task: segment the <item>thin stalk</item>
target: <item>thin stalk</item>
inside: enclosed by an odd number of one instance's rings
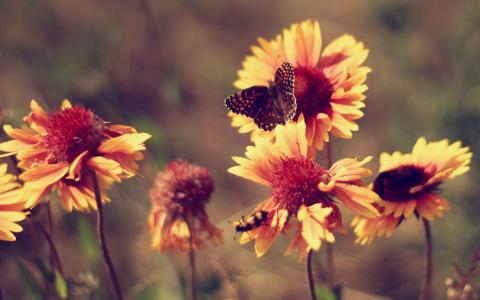
[[[315,290],[315,285],[312,267],[312,261],[313,251],[309,251],[307,255],[305,268],[307,276],[310,294],[311,300],[318,300]]]
[[[93,182],[96,201],[97,207],[97,234],[102,251],[105,264],[107,265],[110,277],[114,287],[116,295],[118,300],[123,300],[123,297],[117,275],[110,256],[104,230],[104,220],[103,209],[102,198],[97,177],[95,171],[91,170],[91,174]]]
[[[332,289],[334,288],[335,284],[335,274],[334,257],[333,244],[331,243],[326,243],[326,253],[328,278],[328,286]],[[333,156],[332,143],[331,141],[326,144],[327,165],[329,169],[333,164]]]
[[[326,243],[326,252],[327,264],[328,276],[327,274],[328,284],[329,288],[333,289],[335,286],[335,270],[333,260],[334,262],[333,244],[331,243]]]
[[[47,214],[48,226],[48,233],[43,227],[44,235],[47,233],[46,237],[47,241],[49,244],[51,253],[54,261],[57,267],[57,269],[63,277],[64,276],[62,264],[57,250],[53,239],[53,219],[51,209],[50,201],[48,201],[46,205]]]
[[[53,262],[52,265],[55,266],[62,276],[63,278],[63,269],[59,254],[56,248],[52,237],[47,230],[40,221],[36,224],[44,236],[49,246]]]
[[[433,250],[432,245],[432,241],[431,230],[429,221],[424,218],[422,218],[424,228],[425,238],[425,264],[424,277],[424,281],[420,295],[419,300],[427,300],[431,299],[431,292],[433,271],[432,252]]]
[[[190,281],[191,295],[191,299],[193,300],[197,300],[196,278],[195,257],[194,243],[193,241],[194,237],[193,236],[194,232],[193,228],[192,219],[191,217],[187,222],[189,229],[190,233],[189,238],[189,260],[191,272]]]

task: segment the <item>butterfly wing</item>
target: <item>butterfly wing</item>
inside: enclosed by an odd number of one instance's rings
[[[275,79],[274,83],[277,87],[280,90],[294,94],[294,86],[295,78],[294,69],[292,65],[288,62],[285,62],[276,70],[275,75]]]
[[[268,87],[264,86],[253,86],[238,92],[228,97],[225,101],[225,105],[234,113],[244,115],[248,117],[254,118],[257,114],[259,107],[261,107],[264,100],[268,95]]]
[[[294,81],[295,79],[293,66],[289,62],[285,62],[276,70],[274,82],[269,87],[265,86],[255,86],[245,89],[230,96],[225,100],[225,104],[232,112],[253,118],[256,125],[263,130],[270,131],[274,129],[277,125],[284,124],[295,116],[297,107],[296,99],[294,95]]]
[[[297,104],[296,99],[293,93],[291,93],[283,91],[284,92],[278,92],[277,94],[276,105],[282,112],[284,117],[285,122],[287,122],[295,117],[297,109]]]
[[[284,115],[282,111],[278,109],[278,108],[273,101],[277,101],[268,95],[267,95],[262,104],[258,109],[257,113],[254,117],[254,121],[256,125],[260,128],[264,130],[269,131],[273,130],[276,126],[281,124],[285,124],[285,120]]]
[[[275,105],[283,112],[284,117],[285,121],[291,120],[296,114],[297,106],[296,99],[294,95],[294,86],[295,80],[294,69],[292,65],[288,62],[284,62],[277,70],[275,74],[275,82],[274,82],[276,93]]]

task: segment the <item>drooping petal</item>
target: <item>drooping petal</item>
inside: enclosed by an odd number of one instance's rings
[[[307,243],[311,249],[316,251],[320,248],[321,240],[325,240],[329,242],[334,242],[335,240],[334,236],[328,229],[326,221],[326,217],[332,212],[332,208],[328,207],[324,207],[320,204],[315,204],[308,207],[307,206],[303,206],[299,209],[297,217],[302,227],[302,236]]]

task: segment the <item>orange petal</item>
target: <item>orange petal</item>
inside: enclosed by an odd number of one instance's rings
[[[79,181],[83,165],[83,162],[89,152],[87,151],[89,150],[85,150],[85,151],[78,155],[70,165],[68,174],[66,178],[72,180]]]
[[[137,133],[133,134],[124,134],[120,136],[113,138],[107,140],[102,143],[98,149],[99,153],[113,153],[132,154],[138,151],[145,150],[144,142],[149,139],[151,135],[144,133]]]
[[[35,168],[29,169],[20,175],[20,179],[26,182],[30,182],[33,184],[40,186],[46,186],[55,183],[61,179],[67,174],[68,170],[68,163],[60,163],[56,164],[41,165]]]
[[[89,159],[87,163],[88,167],[96,172],[112,178],[113,180],[120,181],[120,175],[123,173],[121,165],[117,162],[111,159],[106,158],[102,156],[96,156]]]
[[[320,248],[321,240],[325,240],[330,242],[334,242],[334,238],[333,234],[329,231],[326,222],[326,217],[332,212],[332,208],[328,207],[324,207],[320,204],[315,204],[308,207],[307,206],[303,206],[299,209],[297,217],[301,223],[302,229],[302,236],[311,248],[316,251]]]

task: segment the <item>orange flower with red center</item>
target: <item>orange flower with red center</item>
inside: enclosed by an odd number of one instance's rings
[[[414,215],[433,222],[434,216],[443,217],[444,211],[449,208],[448,201],[441,196],[438,189],[441,183],[464,173],[468,171],[472,155],[468,147],[462,147],[460,142],[449,144],[447,139],[428,143],[422,136],[416,143],[411,153],[403,154],[396,152],[391,154],[382,153],[380,157],[380,167],[379,174],[374,181],[372,189],[385,200],[380,208],[381,217],[367,220],[360,216],[355,218],[352,224],[358,237],[357,241],[363,244],[370,243],[377,236],[385,235],[390,236],[401,221]]]
[[[159,173],[150,192],[152,207],[149,216],[149,223],[152,247],[157,249],[161,252],[178,250],[183,251],[189,251],[191,238],[193,249],[199,249],[204,245],[204,241],[210,240],[217,244],[222,243],[223,231],[212,224],[209,219],[205,207],[209,200],[214,188],[212,179],[205,168],[181,160],[177,160],[166,165],[165,170]]]
[[[151,135],[144,133],[137,133],[134,128],[122,125],[111,125],[103,120],[91,110],[78,106],[73,107],[67,99],[63,101],[61,110],[49,115],[36,101],[31,100],[31,113],[24,119],[30,128],[15,129],[8,125],[4,125],[4,131],[13,139],[6,142],[0,143],[0,151],[7,152],[3,156],[15,155],[19,162],[17,166],[25,170],[19,177],[25,182],[23,197],[26,202],[26,207],[34,207],[51,189],[56,189],[59,193],[62,205],[69,211],[73,210],[86,211],[96,208],[91,171],[96,173],[101,189],[102,195],[115,182],[135,175],[138,167],[136,161],[143,159],[141,151],[145,149],[144,143]],[[104,194],[103,201],[110,201]]]
[[[329,242],[334,242],[333,230],[342,227],[342,216],[335,197],[349,209],[364,216],[372,218],[379,215],[373,204],[381,201],[378,195],[361,184],[362,177],[369,175],[370,171],[362,166],[372,158],[368,157],[360,162],[354,159],[343,159],[338,161],[327,170],[314,161],[315,149],[308,144],[304,116],[300,115],[297,122],[292,122],[275,128],[275,142],[268,138],[256,137],[254,141],[255,146],[248,146],[245,154],[246,158],[240,157],[233,158],[239,165],[230,168],[228,172],[270,187],[271,197],[257,206],[257,210],[268,211],[268,217],[265,224],[243,234],[240,240],[242,243],[255,239],[255,249],[258,256],[264,255],[279,234],[287,231],[291,228],[296,228],[295,236],[286,254],[297,248],[300,260],[311,250],[319,250],[322,240]]]
[[[271,41],[259,39],[260,46],[252,46],[253,55],[247,56],[243,63],[243,69],[238,72],[240,78],[233,84],[241,90],[256,85],[268,85],[274,78],[275,71],[284,61],[288,61],[294,66],[295,78],[295,94],[297,101],[296,121],[301,113],[305,117],[307,140],[318,149],[322,149],[324,143],[329,140],[329,132],[340,138],[352,138],[352,132],[359,129],[355,121],[363,116],[361,109],[365,106],[363,102],[367,88],[364,83],[371,69],[362,65],[368,55],[368,51],[363,45],[350,35],[344,35],[334,40],[322,50],[322,38],[318,22],[305,21],[299,24],[294,24],[275,39]],[[252,118],[229,113],[232,118],[232,126],[238,127],[241,133],[252,132],[252,140],[257,136],[264,136],[273,137],[273,133],[261,130],[254,123]]]
[[[0,240],[9,241],[15,241],[16,239],[14,234],[23,231],[22,227],[16,223],[25,219],[26,214],[22,211],[24,207],[24,203],[20,201],[21,185],[16,181],[16,177],[7,173],[7,164],[0,164]]]

